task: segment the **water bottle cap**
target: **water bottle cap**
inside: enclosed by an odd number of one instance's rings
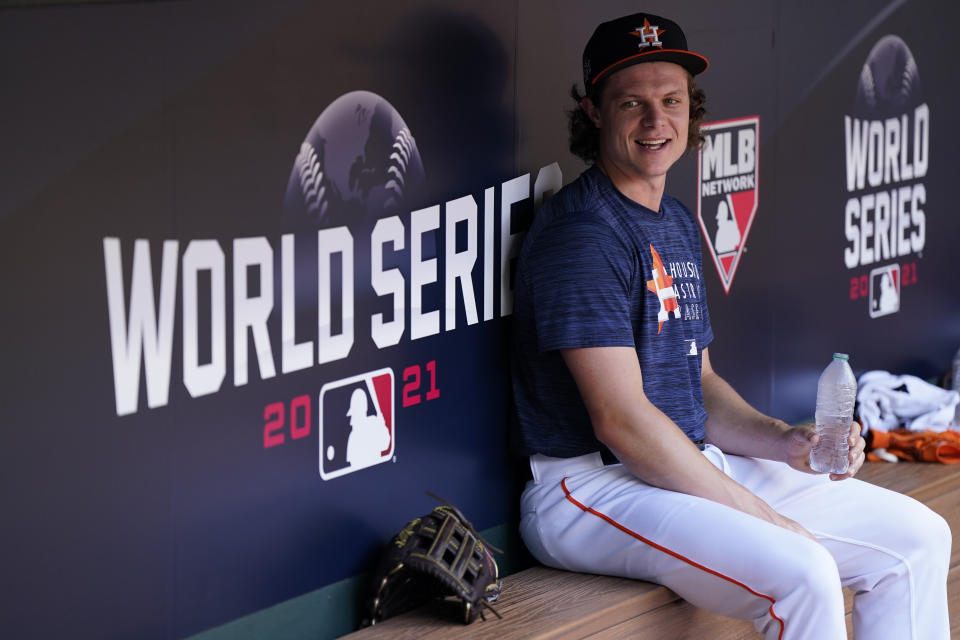
[[[838,359],[849,360],[849,358],[848,354],[840,353],[834,353],[833,356],[834,359]]]

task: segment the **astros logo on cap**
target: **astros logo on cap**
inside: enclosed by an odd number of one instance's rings
[[[662,47],[663,45],[659,38],[661,34],[665,33],[665,30],[661,29],[656,25],[651,25],[645,16],[643,27],[638,27],[633,31],[629,33],[642,39],[638,46],[641,49],[649,46]]]

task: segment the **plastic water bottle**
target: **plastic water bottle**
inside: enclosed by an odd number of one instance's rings
[[[827,473],[840,474],[845,473],[849,465],[849,436],[857,387],[857,382],[848,361],[848,354],[835,353],[831,362],[819,377],[815,418],[817,434],[821,437],[818,442],[812,449],[810,456],[810,466],[814,471]]]

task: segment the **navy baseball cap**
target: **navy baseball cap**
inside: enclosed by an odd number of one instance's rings
[[[638,13],[599,24],[583,51],[584,86],[589,95],[598,81],[621,69],[641,62],[664,61],[678,64],[694,75],[701,73],[710,65],[707,58],[688,49],[685,35],[678,24],[666,18],[646,13]]]

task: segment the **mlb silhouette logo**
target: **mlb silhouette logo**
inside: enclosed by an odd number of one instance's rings
[[[319,397],[319,469],[322,479],[328,480],[390,460],[395,450],[394,397],[394,375],[392,369],[386,368],[325,384],[321,389]]]
[[[894,313],[900,310],[900,266],[895,264],[873,269],[870,274],[869,309],[870,318],[874,318]]]
[[[697,209],[698,221],[706,242],[706,247],[715,265],[725,292],[729,294],[735,274],[746,247],[748,236],[757,212],[759,197],[759,116],[706,123],[700,127],[705,139],[698,155],[698,192]]]

